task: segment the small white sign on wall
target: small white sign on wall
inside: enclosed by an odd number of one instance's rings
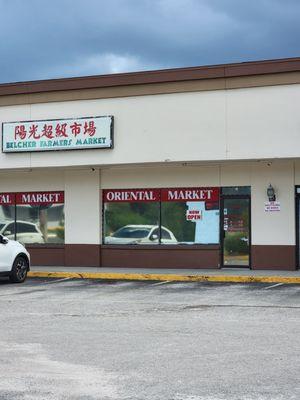
[[[265,212],[279,212],[281,209],[280,202],[276,201],[275,202],[269,201],[270,202],[265,202]]]
[[[202,218],[202,211],[200,210],[194,209],[190,209],[186,211],[186,220],[188,221],[192,221],[201,220]]]

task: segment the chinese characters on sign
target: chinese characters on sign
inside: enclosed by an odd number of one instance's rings
[[[112,148],[113,120],[113,116],[104,116],[102,117],[91,117],[75,119],[53,120],[49,120],[22,122],[3,123],[2,128],[2,152],[13,152],[40,151],[97,148]]]

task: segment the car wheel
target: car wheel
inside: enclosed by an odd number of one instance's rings
[[[16,283],[20,283],[24,282],[27,276],[27,274],[29,266],[28,261],[22,256],[17,256],[13,264],[12,270],[9,277],[11,282]]]

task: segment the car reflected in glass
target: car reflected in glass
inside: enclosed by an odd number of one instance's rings
[[[105,237],[105,244],[159,244],[159,237],[160,233],[159,226],[155,225],[127,225],[122,227],[110,235]],[[161,243],[169,244],[173,244],[178,243],[173,233],[168,229],[164,227],[161,227]]]

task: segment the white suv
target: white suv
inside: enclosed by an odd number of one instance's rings
[[[0,276],[8,276],[11,282],[18,283],[24,282],[27,276],[27,272],[29,271],[30,267],[30,256],[24,246],[18,242],[9,239],[0,234]]]

